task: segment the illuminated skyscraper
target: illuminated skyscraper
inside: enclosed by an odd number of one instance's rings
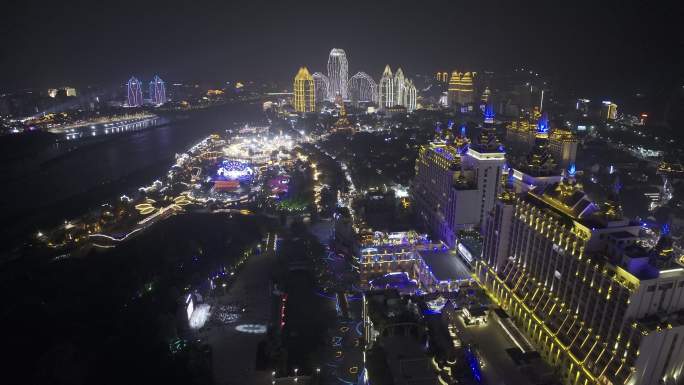
[[[398,68],[395,73],[393,81],[394,81],[395,102],[394,105],[398,105],[405,106],[404,99],[405,92],[406,90],[405,77],[401,68]]]
[[[364,72],[359,72],[351,77],[349,83],[349,95],[353,103],[364,102],[377,102],[378,86],[374,80],[369,75]]]
[[[330,92],[329,94],[330,85],[329,78],[325,75],[319,72],[315,72],[312,76],[314,80],[315,100],[317,102],[319,102],[330,99]]]
[[[306,67],[301,67],[296,75],[294,79],[294,106],[296,111],[304,113],[309,112],[315,112],[315,90],[314,79]]]
[[[142,106],[143,102],[142,89],[142,84],[137,78],[133,77],[128,80],[127,86],[127,102],[129,107],[137,107]]]
[[[475,76],[475,72],[466,72],[462,73],[454,70],[449,81],[448,92],[448,100],[449,106],[466,105],[474,102],[473,97],[474,92],[473,85],[473,77]]]
[[[457,232],[461,230],[481,227],[487,215],[493,208],[500,189],[500,181],[505,160],[505,153],[492,132],[484,132],[478,143],[469,144],[464,132],[451,143],[435,142],[420,147],[415,168],[416,172],[412,184],[411,192],[417,216],[431,230],[432,235],[455,247]]]
[[[401,68],[397,69],[397,72],[393,75],[390,67],[387,65],[380,80],[379,91],[379,108],[388,108],[396,106],[401,106],[406,107],[407,111],[412,111],[416,109],[417,91],[413,81],[405,77]]]
[[[155,75],[155,76],[149,85],[149,96],[152,104],[157,105],[162,105],[166,103],[165,83],[159,76]]]
[[[575,169],[571,165],[562,181],[538,187],[520,195],[504,190],[486,222],[482,260],[477,262],[476,270],[480,280],[502,309],[506,311],[518,330],[527,336],[521,349],[534,350],[560,371],[562,384],[623,384],[627,385],[680,384],[684,367],[684,349],[681,340],[684,333],[684,267],[672,256],[670,247],[648,249],[640,241],[640,224],[623,218],[619,205],[609,200],[602,205],[591,201],[574,178]]]
[[[566,168],[575,163],[578,144],[578,138],[572,131],[562,128],[554,128],[549,135],[549,148],[550,152],[557,162],[562,168]]]
[[[382,76],[380,81],[379,88],[379,101],[378,103],[380,108],[386,108],[393,107],[396,101],[393,75],[389,65],[386,65]]]
[[[333,48],[330,53],[327,66],[328,72],[328,76],[330,84],[329,89],[329,98],[333,101],[337,95],[342,96],[343,100],[348,100],[348,64],[346,54],[343,49]]]
[[[403,99],[404,97],[404,106],[408,109],[406,110],[410,112],[416,109],[417,105],[417,90],[411,79],[407,79],[405,84]]]
[[[601,117],[606,120],[615,120],[617,117],[617,111],[618,105],[610,101],[603,101],[602,104]]]

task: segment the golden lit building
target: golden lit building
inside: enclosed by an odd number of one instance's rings
[[[295,77],[294,82],[294,106],[296,111],[301,113],[314,112],[315,110],[315,93],[313,76],[311,75],[306,67],[301,67]]]
[[[617,118],[617,111],[618,105],[610,101],[603,101],[602,103],[601,116],[603,119],[608,120],[616,120]]]
[[[566,168],[575,163],[577,151],[578,141],[577,136],[572,131],[561,128],[555,128],[550,131],[548,143],[549,147],[549,151],[561,168]]]
[[[438,82],[447,83],[449,79],[449,73],[447,72],[436,72],[436,73],[435,77]]]
[[[474,96],[473,79],[476,73],[474,72],[463,72],[453,71],[449,80],[447,97],[449,106],[466,105],[474,102],[473,94]]]
[[[506,137],[507,145],[511,145],[513,147],[523,147],[525,148],[533,146],[535,141],[537,129],[537,122],[531,118],[521,117],[519,120],[510,122],[507,126]]]
[[[530,117],[521,117],[516,121],[511,122],[507,125],[506,140],[507,145],[515,149],[521,150],[526,152],[534,147],[540,138],[548,141],[548,150],[555,160],[556,163],[562,168],[566,168],[575,162],[578,143],[578,138],[572,131],[562,128],[550,128],[550,124],[545,116],[541,117],[539,111],[535,108]]]
[[[517,195],[507,191],[502,193],[487,219],[484,232],[483,259],[477,262],[476,271],[481,283],[513,321],[511,327],[524,334],[518,345],[538,351],[545,360],[558,369],[563,384],[599,385],[618,384],[625,385],[681,384],[684,367],[684,347],[681,342],[684,331],[684,268],[672,257],[663,265],[654,263],[654,251],[643,247],[639,240],[640,225],[622,217],[619,206],[610,202],[600,205],[590,200],[572,176],[558,182]]]

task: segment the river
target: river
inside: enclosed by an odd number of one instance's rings
[[[122,194],[135,192],[139,186],[148,184],[165,173],[174,161],[175,154],[183,152],[201,139],[212,133],[221,133],[230,128],[236,123],[263,119],[260,103],[238,103],[189,112],[186,119],[176,119],[168,124],[110,138],[99,142],[87,141],[75,141],[54,143],[39,147],[37,151],[9,158],[0,163],[0,224],[4,230],[0,234],[1,250],[13,247],[24,237],[56,225],[67,219],[77,217]]]

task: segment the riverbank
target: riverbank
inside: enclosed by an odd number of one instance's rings
[[[117,248],[80,258],[49,261],[36,255],[15,261],[0,272],[0,287],[6,292],[16,293],[4,303],[3,322],[14,329],[5,342],[12,355],[8,364],[22,374],[22,383],[69,383],[73,384],[100,383],[211,383],[211,359],[202,347],[186,340],[180,352],[171,352],[168,343],[184,336],[177,300],[190,288],[200,290],[208,285],[207,279],[223,268],[228,268],[267,233],[262,219],[228,214],[190,214],[172,218],[157,225],[144,234]]]
[[[239,103],[195,111],[166,125],[114,137],[110,140],[78,146],[78,141],[70,141],[68,150],[54,143],[55,137],[50,134],[38,133],[28,139],[11,138],[4,148],[21,147],[9,155],[1,154],[0,171],[0,209],[3,213],[0,223],[5,230],[0,235],[0,252],[10,250],[28,239],[42,229],[54,227],[69,219],[81,216],[105,203],[137,190],[139,186],[148,184],[161,175],[165,174],[175,160],[175,154],[184,152],[201,138],[232,127],[233,122],[257,119],[264,115],[257,104]]]

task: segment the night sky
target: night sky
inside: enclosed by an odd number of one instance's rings
[[[345,48],[350,62],[350,73],[363,70],[377,78],[386,63],[402,66],[407,74],[455,69],[504,70],[516,66],[534,68],[563,84],[573,92],[631,92],[640,88],[680,81],[684,63],[678,57],[684,50],[681,25],[682,5],[656,5],[651,2],[601,1],[568,1],[562,6],[556,1],[334,1],[182,1],[84,1],[13,1],[4,5],[1,17],[0,91],[29,87],[104,85],[121,84],[132,74],[147,79],[156,73],[169,80],[221,80],[254,79],[283,81],[292,77],[300,65],[307,65],[311,71],[323,71],[331,47]]]

